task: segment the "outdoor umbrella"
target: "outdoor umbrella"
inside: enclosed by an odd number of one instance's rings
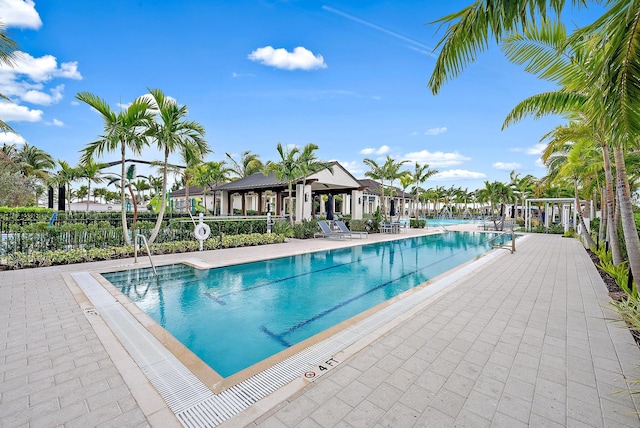
[[[333,212],[333,198],[332,194],[329,194],[328,197],[326,209],[327,213],[327,220],[332,220],[334,219]]]

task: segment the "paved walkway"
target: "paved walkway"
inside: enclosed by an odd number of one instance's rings
[[[414,427],[523,427],[527,426],[564,427],[640,426],[633,396],[629,394],[624,375],[638,377],[636,366],[640,361],[640,353],[628,331],[605,319],[618,317],[607,308],[608,298],[606,289],[591,261],[576,240],[546,235],[533,235],[519,246],[516,253],[499,258],[460,282],[438,300],[331,372],[319,382],[312,384],[257,421],[255,425],[269,427]]]
[[[576,240],[546,235],[531,235],[513,255],[506,253],[450,287],[429,305],[314,382],[280,403],[269,397],[258,408],[275,407],[262,415],[253,408],[226,422],[224,426],[309,427],[511,426],[530,426],[640,426],[635,398],[629,393],[625,379],[640,377],[636,364],[640,363],[640,352],[626,329],[606,319],[618,316],[607,309],[608,296],[595,268]],[[93,315],[82,311],[61,274],[122,266],[131,261],[114,261],[0,273],[0,427],[30,426],[173,426],[178,422],[167,415],[167,406],[158,405],[157,393],[149,389],[144,401],[130,392],[146,382],[136,377],[136,372],[122,369],[124,357],[114,357],[112,340],[99,340]],[[235,251],[197,253],[199,258],[220,263],[258,258],[264,249],[254,248]],[[346,242],[317,240],[274,246],[278,252],[299,252],[309,247],[350,245]],[[168,262],[177,256],[161,256]]]

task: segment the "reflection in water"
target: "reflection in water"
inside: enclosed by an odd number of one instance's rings
[[[157,281],[149,269],[143,269],[103,274],[142,309],[220,374],[226,377],[337,324],[482,254],[491,248],[493,234],[448,232],[443,234],[410,238],[269,260],[215,269],[201,270],[180,264],[157,267],[159,275]]]

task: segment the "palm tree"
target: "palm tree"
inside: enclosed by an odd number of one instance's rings
[[[77,167],[78,169],[78,178],[83,178],[87,179],[87,190],[86,194],[87,196],[86,211],[89,212],[89,197],[91,194],[91,183],[100,183],[103,181],[101,169],[107,166],[107,164],[101,163],[95,163],[91,157],[85,160],[86,164],[81,164]]]
[[[59,159],[58,164],[60,168],[53,177],[53,181],[57,186],[64,187],[66,191],[66,198],[68,202],[68,209],[70,212],[71,208],[72,193],[71,184],[79,178],[79,169],[71,166],[67,161]]]
[[[169,155],[177,151],[193,151],[200,158],[204,157],[209,151],[208,145],[204,139],[204,129],[198,122],[185,120],[188,111],[186,106],[180,106],[172,99],[168,97],[160,89],[149,89],[151,107],[157,114],[159,120],[152,123],[146,135],[156,141],[157,148],[164,154],[161,203],[157,221],[149,240],[150,245],[157,237],[163,222],[163,217],[166,210],[166,201],[168,162]]]
[[[387,158],[383,167],[385,174],[385,178],[389,180],[391,189],[394,189],[393,183],[396,179],[400,179],[406,172],[401,172],[400,169],[409,160],[395,161],[391,156],[387,155]],[[400,215],[401,210],[398,210],[398,220]]]
[[[76,98],[97,110],[102,116],[104,123],[104,134],[97,140],[88,144],[83,150],[81,163],[86,164],[96,156],[101,156],[106,152],[120,150],[121,158],[121,170],[120,177],[125,177],[126,173],[125,161],[127,148],[134,154],[139,155],[142,149],[147,143],[144,133],[149,129],[152,121],[152,116],[149,111],[150,105],[146,99],[138,98],[127,108],[117,113],[113,112],[107,102],[93,94],[86,92],[77,93]],[[120,194],[122,221],[124,238],[127,245],[131,245],[131,239],[128,232],[126,213],[126,203],[125,187],[121,185]]]
[[[572,135],[571,124],[557,127],[547,135],[549,142],[548,147],[543,155],[543,159],[549,170],[549,175],[552,181],[568,179],[572,182],[574,190],[575,208],[580,222],[582,235],[590,248],[595,247],[595,243],[591,237],[581,212],[578,184],[597,176],[597,172],[602,169],[602,160],[597,145],[591,141],[582,139],[575,142],[567,140]]]
[[[299,155],[299,168],[302,179],[303,190],[306,186],[306,181],[308,176],[326,169],[330,171],[333,175],[333,163],[321,161],[315,156],[315,152],[319,147],[311,142],[309,144],[305,145]],[[301,218],[305,219],[304,204],[303,202],[301,212]]]
[[[613,257],[613,262],[617,265],[623,261],[622,251],[617,239],[618,220],[616,203],[609,151],[611,136],[606,120],[606,101],[602,98],[600,90],[607,78],[603,77],[595,88],[591,78],[602,59],[601,38],[596,36],[586,40],[577,40],[567,39],[564,28],[560,23],[543,22],[539,28],[528,28],[524,35],[515,34],[505,39],[503,49],[510,60],[520,64],[528,62],[527,69],[543,78],[552,79],[562,85],[560,90],[535,95],[520,102],[505,119],[504,128],[519,120],[526,115],[532,114],[538,117],[550,113],[558,113],[563,114],[573,121],[572,130],[573,138],[588,138],[598,142],[604,162],[606,200],[607,204],[606,211],[607,234]]]
[[[211,186],[216,187],[228,181],[228,175],[232,170],[226,167],[226,161],[212,161],[193,167],[192,174],[189,183],[203,188],[203,199],[205,210],[206,208],[206,196],[207,192]],[[217,213],[216,206],[216,196],[214,192],[213,213]]]
[[[424,182],[429,178],[439,172],[437,169],[429,169],[429,164],[420,165],[417,161],[414,166],[414,170],[411,176],[412,180],[414,184],[414,216],[418,219],[419,215],[417,210],[421,187]]]
[[[402,165],[409,162],[405,160],[401,161],[396,161],[388,154],[384,164],[380,165],[370,158],[366,158],[362,161],[371,169],[365,173],[365,176],[372,178],[372,179],[380,182],[382,210],[386,221],[387,217],[386,196],[384,183],[388,180],[390,184],[389,187],[393,189],[393,182],[402,175],[399,171]]]
[[[283,147],[281,143],[278,143],[276,148],[280,158],[279,162],[269,161],[265,164],[263,172],[266,175],[273,172],[278,180],[286,181],[288,186],[288,197],[290,222],[293,227],[293,207],[292,192],[293,182],[295,181],[302,175],[300,163],[300,150],[296,147],[289,149]]]
[[[587,80],[579,79],[576,85],[587,95],[583,103],[588,121],[607,133],[608,140],[607,145],[613,148],[616,167],[619,206],[630,269],[634,277],[638,278],[640,274],[640,242],[633,217],[629,183],[623,151],[636,146],[640,132],[640,40],[640,0],[612,0],[607,2],[608,10],[592,24],[575,31],[570,39],[574,46],[579,42],[594,38],[600,41],[593,53],[597,56],[590,61],[592,68]],[[509,0],[479,1],[459,12],[443,18],[439,22],[449,24],[445,35],[439,44],[442,48],[433,74],[429,83],[433,92],[437,92],[445,80],[458,74],[465,65],[476,58],[478,51],[485,49],[490,35],[499,41],[514,30],[525,28],[547,16],[547,4],[559,16],[566,1],[549,2],[534,0],[516,2]],[[587,5],[585,0],[573,0],[574,4]],[[571,97],[564,93],[565,103],[572,103]],[[557,70],[553,70],[549,76],[557,75]],[[556,104],[550,106],[557,112]]]
[[[231,161],[232,165],[230,168],[231,171],[236,177],[241,178],[247,177],[255,173],[262,171],[264,167],[263,163],[259,159],[259,155],[251,153],[251,151],[246,151],[241,154],[240,162],[235,160],[229,152],[225,153],[227,158]]]
[[[403,193],[402,210],[404,210],[404,206],[406,205],[406,199],[404,196],[406,193],[406,189],[413,183],[413,179],[412,174],[408,171],[404,171],[404,175],[403,173],[399,178],[401,187],[402,187]]]
[[[385,186],[386,174],[385,176],[383,165],[379,165],[375,160],[368,158],[363,159],[363,163],[369,167],[369,171],[364,172],[366,176],[380,183],[380,201],[383,214],[386,220],[387,216],[386,212],[385,195]]]

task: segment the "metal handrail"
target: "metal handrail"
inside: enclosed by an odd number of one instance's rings
[[[134,263],[137,263],[138,243],[138,238],[142,238],[146,248],[151,266],[154,273],[157,278],[158,275],[156,269],[153,263],[147,238],[144,235],[140,234],[136,234],[134,238]]]
[[[509,250],[512,255],[516,250],[515,242],[516,238],[514,229],[512,223],[511,225],[510,231],[502,231],[504,232],[498,234],[494,237],[490,239],[489,238],[489,242],[495,241],[497,239],[503,236],[503,235],[510,234],[511,236],[511,244],[510,248],[504,245],[500,245],[494,246],[494,248],[499,249],[505,249]]]

